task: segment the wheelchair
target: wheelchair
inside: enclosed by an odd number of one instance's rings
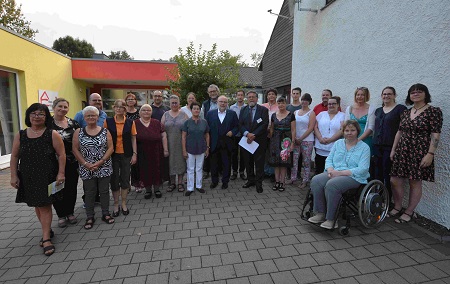
[[[347,191],[343,194],[336,212],[333,227],[333,229],[341,214],[346,223],[338,228],[340,235],[348,235],[351,225],[351,219],[355,219],[358,217],[361,224],[367,228],[374,228],[381,224],[386,217],[389,209],[389,192],[382,182],[378,180],[371,180],[369,183],[360,185],[358,188],[354,188]],[[313,216],[313,196],[310,188],[304,202],[301,214],[301,218],[306,221]]]

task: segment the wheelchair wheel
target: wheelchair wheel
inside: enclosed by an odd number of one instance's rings
[[[345,236],[349,234],[349,228],[347,226],[343,226],[339,228],[339,234]]]
[[[381,223],[385,218],[387,214],[389,205],[389,195],[388,191],[382,182],[378,180],[372,180],[362,189],[359,200],[358,205],[358,213],[361,223],[367,228],[375,227]]]

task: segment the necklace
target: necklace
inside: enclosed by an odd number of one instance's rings
[[[53,120],[55,124],[56,125],[61,128],[64,129],[65,129],[65,127],[59,124],[56,119]],[[59,121],[59,122],[64,123],[66,121],[65,117],[64,119]]]
[[[415,109],[414,114],[418,113],[416,112],[418,111],[426,106],[428,104],[423,105],[422,107],[418,108],[417,109],[414,105],[413,108]]]
[[[34,130],[30,127],[29,129],[36,135],[38,135],[46,129],[46,127],[45,127],[40,130],[36,131]]]

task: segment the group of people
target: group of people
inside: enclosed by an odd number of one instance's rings
[[[336,228],[335,216],[342,194],[348,190],[367,183],[369,177],[377,179],[383,182],[389,191],[394,202],[387,216],[395,218],[395,223],[409,223],[414,217],[414,211],[421,198],[422,192],[422,181],[434,182],[434,156],[438,145],[443,122],[442,112],[439,107],[430,106],[431,96],[427,87],[422,84],[414,84],[409,89],[406,97],[405,104],[412,107],[408,109],[403,105],[397,104],[396,99],[397,95],[395,89],[389,86],[384,88],[381,93],[382,106],[376,109],[368,104],[370,97],[369,91],[366,87],[357,88],[354,95],[355,103],[347,108],[345,114],[341,115],[343,123],[342,127],[334,126],[335,132],[327,135],[332,137],[328,141],[321,135],[328,127],[328,132],[332,132],[332,121],[338,114],[329,110],[339,106],[339,100],[328,99],[328,114],[324,111],[317,115],[316,132],[316,173],[311,182],[311,191],[313,195],[313,206],[315,215],[307,220],[313,223],[320,223],[321,227],[328,229]],[[403,209],[404,189],[403,183],[405,179],[409,179],[409,199],[407,207]],[[320,152],[317,146],[321,144],[327,145],[329,141],[336,142],[327,152]],[[317,165],[318,158],[325,161],[323,168]],[[325,122],[319,121],[325,116]],[[344,138],[336,141],[343,134]],[[327,154],[325,159],[322,154]]]
[[[116,216],[130,214],[126,199],[133,185],[138,192],[145,189],[144,198],[161,197],[163,181],[169,181],[168,191],[178,190],[188,197],[196,190],[204,194],[203,179],[211,175],[210,189],[216,188],[221,181],[221,189],[227,189],[229,181],[239,178],[246,181],[242,188],[255,186],[258,193],[263,193],[262,183],[266,169],[273,169],[276,178],[272,190],[285,191],[285,184],[297,183],[300,159],[302,177],[298,187],[305,188],[311,183],[315,215],[308,220],[331,230],[340,197],[345,191],[367,182],[372,159],[372,178],[381,179],[393,194],[394,204],[389,215],[397,218],[396,222],[410,222],[422,192],[422,180],[434,181],[434,154],[438,145],[442,122],[442,110],[430,105],[431,97],[427,87],[417,83],[409,89],[406,102],[410,109],[396,103],[395,88],[385,87],[381,94],[383,105],[377,109],[369,105],[370,94],[367,88],[356,88],[354,95],[354,103],[341,113],[340,99],[327,89],[322,91],[322,102],[311,110],[312,96],[295,87],[292,91],[292,102],[288,105],[284,96],[277,97],[277,90],[271,89],[267,92],[268,104],[258,105],[258,94],[253,91],[245,92],[241,90],[236,93],[236,103],[228,107],[228,98],[220,94],[219,87],[213,84],[208,87],[209,99],[200,104],[193,93],[188,93],[186,106],[180,107],[180,98],[174,94],[169,97],[170,108],[164,105],[162,91],[154,91],[152,105],[144,104],[138,108],[136,96],[130,93],[114,102],[114,117],[106,117],[101,96],[95,92],[89,96],[89,105],[75,115],[74,119],[68,118],[69,101],[58,97],[53,103],[53,118],[46,106],[38,103],[32,104],[26,111],[25,121],[28,128],[15,135],[11,157],[11,185],[17,189],[16,202],[24,202],[34,208],[42,229],[42,238],[39,245],[43,247],[45,255],[51,255],[56,250],[50,239],[55,235],[51,229],[52,204],[58,216],[58,226],[63,227],[79,222],[74,215],[78,178],[82,178],[86,213],[85,229],[90,230],[95,224],[94,203],[100,202],[102,215],[101,220],[112,225]],[[409,179],[411,189],[408,208],[402,208],[404,179]],[[311,159],[315,148],[315,175],[312,181]],[[114,200],[113,211],[109,211],[109,188]],[[48,188],[52,185],[63,189],[53,194]],[[185,173],[188,179],[186,189],[183,180]],[[246,147],[254,146],[252,154]]]

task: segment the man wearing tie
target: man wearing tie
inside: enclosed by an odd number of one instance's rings
[[[231,166],[231,156],[233,144],[233,137],[239,132],[239,121],[235,112],[227,109],[228,105],[228,98],[224,96],[220,96],[218,99],[218,109],[209,111],[206,116],[206,120],[208,123],[210,130],[211,176],[211,183],[210,188],[214,188],[218,185],[219,179],[219,163],[221,160],[222,166],[222,189],[227,189],[230,178]]]
[[[264,176],[264,162],[267,143],[267,130],[269,122],[269,118],[268,109],[257,104],[258,97],[256,92],[250,90],[247,94],[248,105],[241,110],[239,121],[240,133],[247,138],[247,143],[257,142],[259,146],[253,155],[247,151],[244,151],[245,155],[244,156],[246,164],[246,168],[248,181],[243,186],[243,188],[248,188],[255,185],[258,193],[262,193],[263,191],[262,183]]]

